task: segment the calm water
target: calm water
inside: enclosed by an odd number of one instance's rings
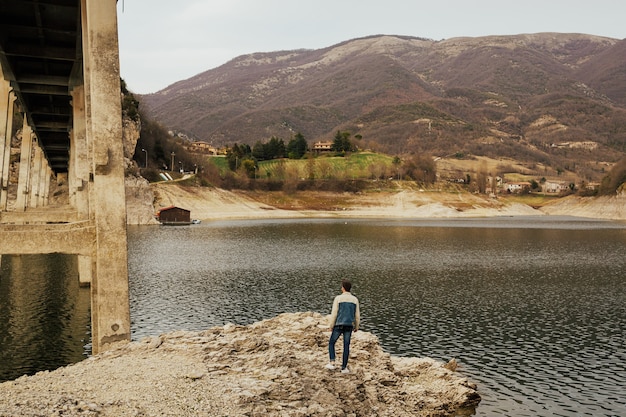
[[[90,297],[89,288],[79,288],[76,256],[58,255],[40,255],[2,256],[2,263],[0,269],[0,381],[11,379],[40,370],[53,369],[84,359],[87,355],[86,349],[90,349]]]
[[[312,310],[327,314],[341,278],[351,278],[362,305],[363,329],[378,335],[384,348],[395,355],[428,356],[444,361],[454,356],[462,364],[462,371],[478,384],[483,399],[475,415],[546,416],[626,416],[626,349],[624,340],[626,323],[626,224],[563,218],[498,218],[481,220],[408,220],[386,221],[360,220],[292,220],[211,222],[189,227],[136,227],[129,229],[129,269],[131,280],[131,309],[133,339],[179,329],[199,330],[229,322],[246,324],[281,313]],[[15,278],[22,269],[56,263],[55,258],[38,261],[23,256],[19,266],[4,257],[0,278],[0,379],[30,367],[3,353],[37,344],[37,331],[28,330],[24,320],[6,319],[27,308],[31,284]],[[79,322],[75,336],[57,335],[25,356],[38,358],[50,349],[69,350],[68,343],[55,340],[58,336],[76,342],[75,358],[83,357],[88,313],[83,290],[77,288],[73,258],[57,256],[73,278],[61,279],[53,272],[38,308],[53,311],[53,328],[66,328],[59,316]],[[48,305],[59,298],[69,305],[62,312]],[[45,273],[35,268],[27,277]]]

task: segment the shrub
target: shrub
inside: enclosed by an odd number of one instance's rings
[[[618,190],[626,181],[626,157],[613,166],[607,175],[602,179],[599,191],[599,195],[609,195],[616,194]]]
[[[162,181],[162,179],[159,175],[159,171],[153,168],[149,168],[147,169],[143,169],[141,170],[141,174],[144,178],[150,182],[157,182]]]

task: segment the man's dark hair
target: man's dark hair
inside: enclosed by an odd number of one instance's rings
[[[342,287],[348,292],[350,292],[352,283],[348,280],[342,280]]]

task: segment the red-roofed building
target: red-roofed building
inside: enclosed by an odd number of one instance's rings
[[[168,206],[158,210],[155,216],[157,220],[161,223],[165,225],[180,225],[191,224],[191,220],[190,211],[185,209],[174,206]]]

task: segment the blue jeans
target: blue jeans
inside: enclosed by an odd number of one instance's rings
[[[335,361],[335,344],[340,336],[343,335],[343,345],[342,364],[341,369],[345,369],[347,366],[349,356],[349,352],[352,330],[353,332],[353,326],[347,326],[339,325],[333,327],[329,342],[329,350],[330,362]]]

